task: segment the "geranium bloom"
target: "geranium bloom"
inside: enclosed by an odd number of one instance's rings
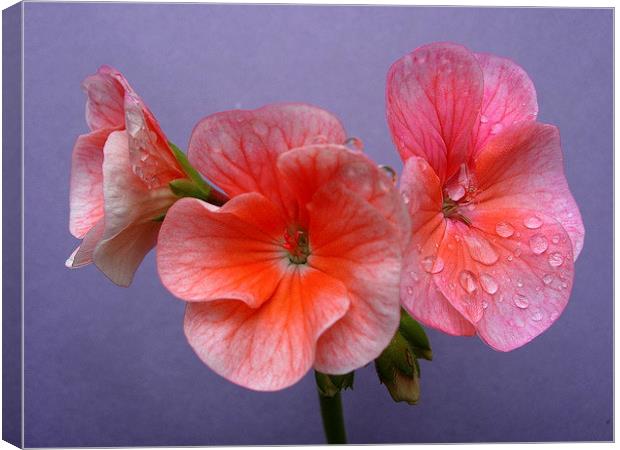
[[[177,199],[167,184],[172,180],[186,177],[171,151],[166,138],[152,114],[118,71],[103,65],[97,73],[85,79],[83,89],[87,95],[86,120],[91,132],[78,137],[73,150],[70,195],[70,230],[73,235],[84,240],[67,261],[66,266],[75,268],[93,262],[115,283],[125,286],[129,285],[135,271],[145,255],[155,245],[161,222],[155,220]]]
[[[533,84],[523,70],[511,61],[491,55],[472,53],[462,46],[443,43],[423,46],[396,62],[389,71],[387,83],[387,116],[393,139],[405,163],[401,191],[412,218],[412,240],[405,257],[401,287],[401,299],[406,309],[423,323],[454,335],[478,335],[496,350],[508,351],[525,344],[548,328],[558,317],[566,306],[573,280],[573,264],[583,245],[584,231],[579,211],[571,195],[565,178],[558,130],[552,126],[535,122],[538,108]]]
[[[393,336],[399,321],[399,287],[402,244],[409,236],[408,214],[389,176],[361,153],[341,145],[346,139],[340,123],[326,112],[305,104],[272,105],[253,111],[226,111],[203,119],[193,131],[188,153],[191,163],[232,198],[220,209],[196,199],[181,199],[168,212],[160,233],[157,251],[158,270],[163,284],[175,295],[188,302],[184,327],[189,343],[208,366],[231,381],[255,390],[277,390],[297,382],[312,366],[322,372],[342,375],[377,358]]]

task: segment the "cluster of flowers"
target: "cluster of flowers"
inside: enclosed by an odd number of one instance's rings
[[[352,145],[340,121],[324,110],[304,104],[273,104],[253,111],[235,110],[216,113],[201,120],[192,131],[187,156],[170,143],[146,105],[117,70],[105,66],[85,80],[86,119],[91,131],[79,137],[73,150],[70,231],[83,241],[66,263],[75,268],[92,262],[114,282],[127,287],[145,254],[156,245],[158,274],[168,290],[187,302],[184,329],[190,345],[208,366],[231,381],[256,390],[278,390],[294,383],[312,368],[327,374],[345,374],[376,359],[390,342],[399,325],[401,306],[420,322],[453,335],[477,335],[489,345],[504,352],[522,346],[547,329],[564,310],[572,287],[573,263],[583,246],[584,228],[564,175],[559,133],[555,127],[535,122],[538,108],[533,83],[519,66],[504,58],[471,52],[458,44],[438,43],[418,48],[392,65],[387,78],[387,117],[393,140],[405,164],[398,188],[390,173],[366,157],[359,145]]]

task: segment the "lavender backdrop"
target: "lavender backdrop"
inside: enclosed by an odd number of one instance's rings
[[[26,287],[25,292],[25,445],[30,446],[194,445],[207,444],[300,444],[324,442],[312,375],[291,388],[275,393],[257,393],[232,385],[203,366],[185,342],[182,331],[183,304],[160,287],[152,253],[140,269],[130,290],[116,287],[92,267],[72,272],[62,264],[77,242],[68,232],[68,198],[70,155],[75,136],[86,131],[81,80],[105,62],[120,69],[152,108],[171,140],[185,147],[195,121],[210,113],[231,108],[252,108],[276,101],[306,101],[323,107],[339,115],[351,134],[362,138],[372,158],[400,169],[401,165],[390,140],[384,116],[384,84],[388,65],[408,51],[429,41],[452,40],[474,49],[514,58],[531,75],[539,94],[540,120],[560,126],[568,181],[581,208],[587,232],[585,247],[576,267],[576,279],[571,301],[559,322],[529,345],[509,354],[496,353],[475,338],[456,338],[429,331],[436,360],[422,365],[422,400],[416,407],[393,403],[369,366],[358,371],[355,390],[343,396],[351,443],[407,442],[612,440],[612,10],[271,6],[26,3],[25,12]]]

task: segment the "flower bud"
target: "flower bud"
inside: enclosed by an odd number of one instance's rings
[[[416,404],[419,398],[420,393],[419,382],[419,367],[412,347],[398,330],[387,348],[383,352],[375,361],[375,366],[381,383],[385,384],[393,400],[397,402],[404,401],[410,404]]]

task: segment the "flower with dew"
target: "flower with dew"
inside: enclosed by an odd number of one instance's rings
[[[534,86],[525,72],[512,61],[488,54],[475,54],[461,46],[449,43],[434,43],[417,49],[391,65],[387,81],[387,117],[393,140],[405,164],[400,189],[412,219],[412,239],[404,257],[400,299],[404,307],[422,323],[454,335],[478,335],[494,349],[506,351],[522,346],[547,329],[558,317],[566,306],[572,286],[575,261],[583,245],[584,231],[579,211],[565,179],[558,128],[535,121],[538,109]]]
[[[324,373],[343,374],[369,363],[383,351],[396,331],[399,320],[399,285],[403,244],[409,237],[408,215],[389,174],[370,161],[361,151],[344,147],[345,133],[338,120],[323,110],[303,104],[275,104],[252,111],[238,110],[218,113],[201,120],[192,132],[188,156],[193,165],[232,199],[219,208],[197,199],[183,198],[170,208],[160,231],[156,261],[162,282],[173,294],[187,302],[184,327],[188,341],[203,362],[230,381],[255,390],[279,390],[296,382],[312,367]]]
[[[155,118],[121,73],[109,66],[102,66],[95,74],[86,78],[82,86],[87,96],[86,109],[86,120],[91,132],[78,137],[73,150],[70,190],[70,232],[82,241],[65,264],[72,268],[81,267],[92,262],[114,282],[123,286],[130,285],[135,271],[146,254],[155,245],[161,222],[160,217],[177,198],[168,186],[170,181],[186,177]]]

